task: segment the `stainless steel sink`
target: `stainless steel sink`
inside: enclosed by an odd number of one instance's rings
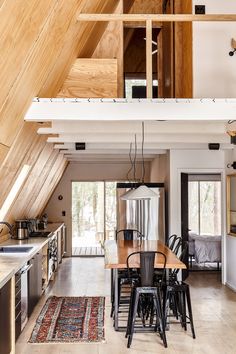
[[[33,248],[34,247],[26,246],[2,246],[4,247],[0,247],[0,253],[26,253],[30,252]]]

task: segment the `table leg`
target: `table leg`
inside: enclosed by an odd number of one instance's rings
[[[114,327],[117,332],[118,330],[118,314],[119,310],[118,301],[118,270],[116,269],[114,269],[113,273],[114,279],[114,283],[115,287],[114,292]]]
[[[111,297],[111,302],[113,305],[114,301],[114,280],[113,269],[111,269],[111,293],[110,291]]]

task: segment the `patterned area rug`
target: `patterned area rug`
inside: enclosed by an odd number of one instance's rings
[[[45,304],[37,320],[29,341],[31,343],[53,343],[64,342],[62,343],[71,342],[100,342],[104,340],[104,317],[105,297],[59,297],[53,296],[48,299]]]

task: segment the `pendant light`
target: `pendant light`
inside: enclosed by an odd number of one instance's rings
[[[129,191],[122,196],[121,197],[122,200],[142,200],[154,198],[159,197],[159,195],[146,186],[144,182],[145,172],[144,152],[144,122],[142,122],[142,179],[141,186],[137,187],[139,188],[129,190]]]

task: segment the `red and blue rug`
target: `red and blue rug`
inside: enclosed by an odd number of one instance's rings
[[[53,296],[48,299],[45,304],[37,320],[29,341],[31,343],[56,343],[61,342],[65,343],[70,342],[100,342],[104,340],[104,319],[105,297],[59,297]]]

